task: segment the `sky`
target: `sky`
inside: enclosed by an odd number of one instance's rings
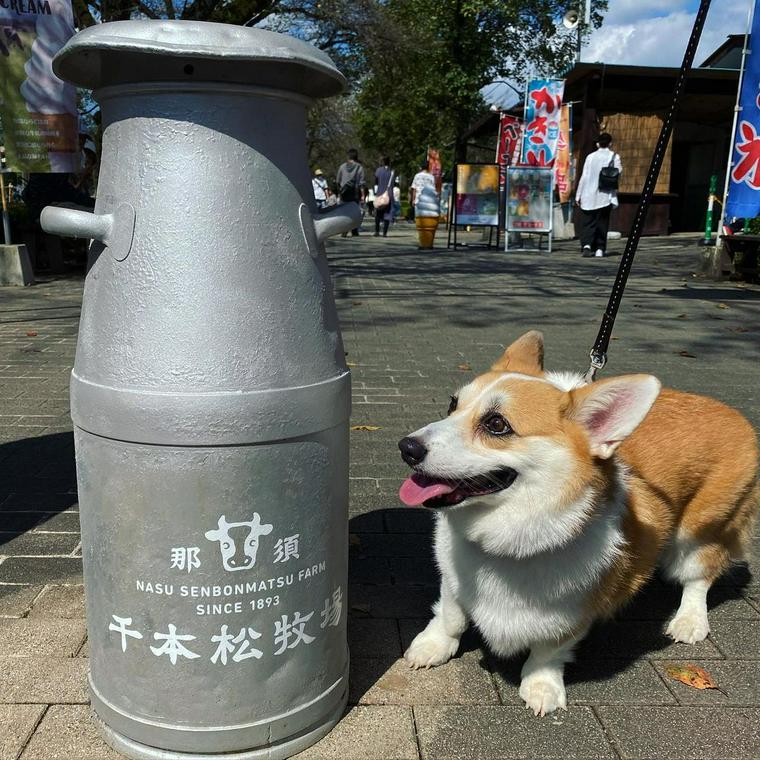
[[[609,7],[601,27],[594,31],[582,51],[581,60],[585,62],[680,67],[700,0],[609,0]],[[750,8],[754,0],[712,0],[695,59],[695,65],[699,65],[713,51],[723,43],[729,34],[745,33]],[[520,99],[511,89],[503,85],[491,85],[483,89],[486,101],[507,108]],[[583,0],[579,0],[579,6],[583,6]]]

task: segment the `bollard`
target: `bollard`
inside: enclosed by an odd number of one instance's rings
[[[346,204],[317,219],[306,155],[306,112],[313,99],[339,93],[345,81],[326,55],[295,38],[255,29],[200,22],[124,21],[88,28],[71,39],[54,60],[58,76],[93,91],[102,108],[103,150],[95,214],[50,206],[41,217],[47,232],[92,238],[71,392],[76,449],[90,654],[90,691],[98,725],[110,745],[131,758],[286,758],[323,737],[341,716],[347,697],[346,615],[349,379],[322,240],[360,223],[357,204]]]

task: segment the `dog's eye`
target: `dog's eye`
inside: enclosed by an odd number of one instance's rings
[[[450,396],[450,403],[448,408],[447,415],[451,415],[457,408],[458,400],[458,396]]]
[[[512,432],[512,429],[507,420],[501,415],[497,413],[490,413],[483,419],[482,424],[487,431],[493,435],[499,436],[508,434]]]

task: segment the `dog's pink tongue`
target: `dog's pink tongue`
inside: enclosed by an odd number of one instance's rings
[[[444,482],[426,478],[418,474],[415,474],[406,479],[400,488],[399,495],[400,500],[406,505],[411,506],[417,506],[430,499],[445,494],[450,493],[454,490],[454,486]]]

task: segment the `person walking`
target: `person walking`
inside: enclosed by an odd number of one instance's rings
[[[581,177],[577,187],[575,200],[581,211],[581,237],[582,257],[604,257],[606,253],[607,236],[611,211],[618,206],[617,190],[619,177],[622,172],[622,165],[619,155],[611,150],[612,138],[610,134],[605,132],[600,134],[596,141],[597,149],[586,157]]]
[[[393,189],[395,172],[390,165],[390,158],[386,156],[382,160],[382,165],[375,171],[375,229],[374,236],[379,236],[381,221],[383,225],[383,237],[387,237],[388,230],[394,215]]]
[[[327,181],[321,169],[316,168],[312,180],[313,191],[316,203],[319,211],[325,210],[329,204],[329,201],[331,194]]]
[[[347,161],[340,166],[337,173],[336,181],[340,203],[355,202],[361,204],[364,199],[364,194],[366,183],[364,170],[359,161],[358,152],[354,147],[347,151]],[[352,236],[359,236],[359,227],[351,230]],[[343,238],[348,233],[343,233]]]

